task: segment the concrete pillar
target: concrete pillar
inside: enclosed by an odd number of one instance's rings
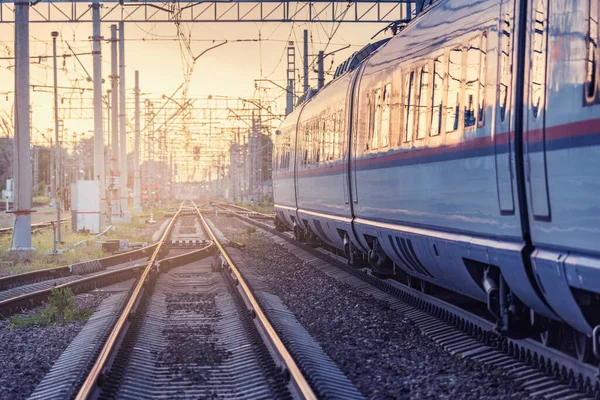
[[[118,97],[118,80],[117,35],[117,26],[113,24],[111,27],[111,73],[110,77],[111,81],[111,182],[111,210],[113,223],[117,219],[121,219],[121,181],[119,159],[119,133],[118,106],[119,102]]]
[[[134,155],[134,205],[133,212],[139,214],[142,212],[141,203],[141,176],[139,155],[140,147],[140,100],[139,77],[139,71],[135,71],[135,132]]]
[[[29,63],[29,2],[15,2],[15,126],[13,162],[14,192],[14,203],[13,210],[14,214],[12,250],[17,251],[33,251],[31,244],[31,216],[32,190],[32,173],[30,159],[30,86]]]
[[[126,137],[127,130],[126,123],[126,99],[125,66],[125,51],[124,22],[120,20],[119,25],[119,121],[120,143],[120,150],[119,161],[121,181],[121,209],[124,220],[130,221],[130,214],[128,206],[128,173]]]
[[[94,0],[92,7],[93,33],[93,75],[94,119],[94,164],[93,179],[100,181],[100,230],[104,225],[105,221],[106,203],[106,186],[104,154],[104,140],[103,123],[102,80],[101,43],[102,39],[100,31],[100,0]]]
[[[57,191],[55,194],[56,200],[56,216],[57,221],[56,232],[56,242],[59,243],[62,241],[61,232],[61,200],[60,202],[61,196],[57,192],[61,190],[63,194],[65,189],[61,183],[63,182],[62,175],[61,148],[59,134],[58,104],[57,79],[57,74],[56,39],[59,33],[55,31],[52,32],[53,44],[53,64],[54,86],[54,111],[55,147],[53,150],[54,154],[55,168],[55,187]]]

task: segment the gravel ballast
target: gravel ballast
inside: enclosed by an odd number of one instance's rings
[[[261,288],[280,297],[283,302],[365,397],[373,399],[411,398],[498,399],[527,397],[527,392],[523,391],[511,380],[484,369],[470,360],[460,359],[451,355],[420,333],[419,329],[406,317],[389,307],[388,303],[369,296],[327,275],[299,259],[280,245],[274,244],[270,236],[259,230],[251,236],[244,232],[247,225],[232,217],[211,215],[207,216],[227,238],[245,244],[240,256],[234,256],[234,260],[242,270],[260,282]]]
[[[9,319],[0,320],[0,399],[23,399],[30,395],[64,350],[85,325],[86,321],[79,321],[70,323],[20,329],[15,327],[11,329]],[[94,310],[110,294],[104,293],[84,293],[76,296],[76,308]],[[25,315],[29,315],[40,311],[45,305],[28,311]]]

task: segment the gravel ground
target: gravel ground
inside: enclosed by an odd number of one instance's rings
[[[459,399],[498,399],[527,397],[527,393],[518,389],[510,379],[490,373],[472,361],[455,358],[427,338],[404,316],[388,307],[387,303],[372,298],[306,264],[279,245],[274,245],[266,234],[258,232],[250,237],[242,232],[246,225],[232,217],[210,215],[211,219],[227,238],[235,238],[246,245],[242,250],[243,268],[260,279],[262,285],[279,297],[340,368],[366,397],[372,399],[446,398]]]
[[[85,325],[85,320],[72,323],[42,327],[36,327],[24,329],[10,329],[8,320],[0,320],[0,399],[22,399],[28,397],[50,369],[59,356]],[[111,295],[106,293],[87,293],[76,296],[76,307],[95,310],[102,300]],[[40,311],[43,305],[24,314],[26,315]]]

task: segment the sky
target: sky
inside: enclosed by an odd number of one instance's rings
[[[270,79],[283,86],[286,75],[286,49],[289,40],[296,44],[296,85],[300,86],[303,29],[310,29],[309,50],[311,63],[320,49],[329,52],[342,49],[326,59],[325,70],[333,73],[337,65],[370,41],[372,36],[386,25],[385,23],[275,23],[244,23],[181,23],[178,28],[174,23],[125,23],[126,79],[128,102],[133,100],[134,71],[139,69],[142,97],[160,98],[163,94],[170,95],[182,84],[191,58],[227,39],[227,44],[208,51],[196,61],[189,82],[188,98],[220,95],[247,98],[257,97],[255,79]],[[78,61],[73,57],[59,58],[58,85],[78,90],[60,89],[58,94],[66,99],[58,106],[63,110],[70,107],[76,109],[91,105],[92,83],[86,81],[87,73],[93,75],[92,63],[91,42],[92,27],[90,23],[31,23],[30,28],[31,84],[50,86],[33,88],[31,94],[32,118],[32,143],[46,145],[54,127],[52,101],[52,31],[58,31],[57,54],[72,54],[68,47],[80,55]],[[14,25],[9,23],[0,24],[0,117],[10,118],[14,98],[14,50]],[[270,83],[261,83],[261,97],[275,101],[272,105],[274,112],[283,114],[285,106],[285,92]],[[65,128],[79,137],[92,136],[93,119],[73,119],[64,121]],[[109,89],[110,59],[110,45],[105,41],[102,45],[102,75],[105,80],[103,91]],[[110,38],[110,24],[102,23],[102,34],[105,39]],[[317,85],[316,73],[310,72],[310,82],[313,87]],[[181,36],[189,43],[189,49],[184,46]],[[128,111],[128,118],[134,115]]]

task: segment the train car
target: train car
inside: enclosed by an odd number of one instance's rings
[[[598,0],[441,0],[433,4],[390,41],[374,51],[352,71],[342,74],[285,120],[279,140],[290,140],[295,154],[292,189],[282,175],[274,174],[274,190],[279,223],[293,228],[299,238],[313,237],[352,256],[356,251],[364,254],[376,273],[406,276],[408,284],[428,290],[432,283],[486,303],[500,330],[515,337],[540,332],[546,345],[557,345],[563,322],[573,328],[577,354],[582,361],[592,360],[593,340],[600,336],[600,156],[599,16]],[[341,138],[331,139],[329,119],[342,111]],[[289,202],[284,190],[294,190],[295,202]],[[332,141],[345,149],[330,152]],[[289,206],[286,216],[278,213]]]

